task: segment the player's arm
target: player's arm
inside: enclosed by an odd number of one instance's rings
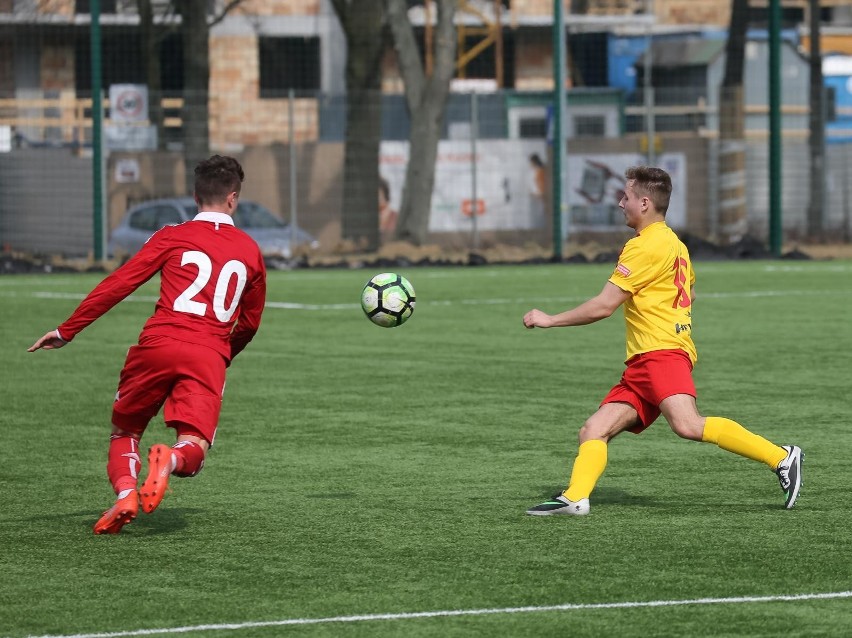
[[[245,292],[241,302],[242,306],[238,321],[230,335],[231,361],[242,351],[253,338],[259,327],[266,297],[265,271],[261,271],[254,284]]]
[[[600,293],[582,304],[574,308],[555,315],[550,315],[538,309],[534,309],[525,314],[523,321],[526,328],[544,328],[586,325],[608,317],[632,295],[628,292],[623,290],[608,280]]]
[[[57,349],[69,342],[81,331],[133,292],[152,277],[160,268],[165,257],[161,242],[162,236],[159,230],[143,247],[137,254],[99,283],[85,298],[66,321],[57,328],[48,332],[29,348],[29,352],[41,349]]]

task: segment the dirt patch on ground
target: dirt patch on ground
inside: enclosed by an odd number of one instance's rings
[[[388,268],[427,265],[472,265],[526,263],[612,263],[616,261],[623,245],[623,239],[614,238],[611,242],[592,241],[564,244],[561,258],[555,258],[552,248],[533,242],[522,245],[492,244],[478,249],[451,248],[434,245],[418,246],[402,242],[388,243],[375,253],[362,253],[345,246],[325,254],[302,254],[297,262],[302,267]],[[773,259],[773,255],[762,241],[749,237],[729,246],[720,246],[685,233],[681,238],[689,249],[692,257],[695,261],[746,259]],[[852,243],[811,245],[799,244],[785,246],[782,251],[782,259],[794,260],[823,259],[852,259]]]
[[[823,260],[832,259],[852,259],[852,243],[847,243],[843,244],[821,244],[803,245],[797,249],[800,250],[813,259]]]
[[[434,245],[418,246],[403,242],[390,242],[375,252],[360,252],[353,246],[342,245],[324,253],[303,253],[291,260],[269,260],[269,269],[324,268],[357,268],[386,269],[419,266],[451,266],[464,265],[558,263],[612,263],[617,259],[622,243],[621,239],[609,243],[594,241],[565,244],[561,258],[554,257],[552,248],[533,242],[522,245],[492,244],[475,250]],[[67,272],[110,272],[121,264],[115,260],[96,262],[91,258],[69,258],[13,252],[0,253],[0,274]],[[748,237],[731,246],[719,246],[690,235],[682,235],[694,261],[774,258],[762,241]],[[781,258],[791,260],[807,260],[852,259],[852,243],[831,243],[809,244],[802,243],[785,246]]]

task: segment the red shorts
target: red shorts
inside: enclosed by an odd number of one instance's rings
[[[149,336],[129,349],[121,374],[113,409],[112,423],[121,429],[141,435],[150,421],[165,403],[164,418],[167,426],[204,438],[212,445],[217,427],[225,381],[226,363],[221,354],[210,348],[161,336]]]
[[[638,434],[652,424],[661,414],[659,404],[667,397],[678,394],[686,394],[695,397],[695,388],[692,376],[692,363],[688,355],[682,350],[674,349],[648,352],[634,356],[630,359],[619,383],[613,387],[600,404],[616,402],[628,403],[636,409],[641,424],[628,429]]]

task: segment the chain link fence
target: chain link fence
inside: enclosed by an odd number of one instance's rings
[[[670,226],[701,241],[732,243],[749,236],[764,243],[769,228],[769,117],[766,94],[765,42],[752,42],[743,91],[730,100],[720,93],[718,58],[711,55],[700,64],[677,59],[677,50],[659,49],[653,66],[635,57],[633,87],[607,86],[568,89],[562,145],[551,139],[554,110],[551,90],[497,90],[482,82],[461,82],[450,95],[441,126],[426,244],[474,252],[498,245],[521,247],[546,255],[559,242],[581,246],[589,243],[618,245],[628,236],[618,204],[627,166],[643,163],[660,165],[671,173],[675,187],[668,215]],[[312,240],[286,254],[337,255],[363,248],[359,238],[379,229],[379,252],[395,244],[395,226],[403,199],[412,125],[402,93],[376,92],[368,96],[368,119],[377,123],[378,145],[359,146],[347,132],[347,95],[314,90],[253,89],[245,83],[247,63],[235,54],[230,67],[211,76],[210,91],[198,95],[172,89],[153,93],[141,82],[111,82],[103,94],[103,235],[107,243],[133,207],[156,200],[192,197],[188,191],[189,147],[236,156],[247,170],[243,198],[263,207],[285,226],[306,232]],[[0,242],[4,252],[74,258],[94,255],[92,94],[72,89],[17,89],[0,91]],[[813,211],[807,61],[791,44],[785,49],[782,102],[782,226],[786,245],[806,241],[813,215],[818,216],[818,240],[849,242],[852,235],[852,110],[845,96],[832,92],[826,120],[826,143],[822,170],[823,210]],[[347,162],[378,167],[378,188],[369,210],[357,212],[344,187]],[[720,123],[724,106],[721,102],[738,104],[733,137]],[[189,131],[199,131],[198,111],[188,114],[186,103],[201,104],[207,139],[189,139]],[[564,149],[563,174],[554,177],[551,167],[557,149]],[[656,81],[648,82],[641,74],[650,68]]]

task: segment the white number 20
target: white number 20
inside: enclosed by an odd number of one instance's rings
[[[245,264],[236,260],[231,260],[224,265],[219,274],[216,283],[213,300],[213,310],[218,320],[222,322],[229,322],[236,310],[247,280],[247,270]],[[204,316],[208,305],[193,299],[209,282],[213,273],[212,261],[205,253],[198,251],[188,251],[182,254],[181,266],[192,264],[198,266],[198,274],[192,284],[179,296],[175,300],[173,307],[174,311]],[[225,297],[232,277],[236,277],[236,286],[233,297],[229,306],[225,308]]]

